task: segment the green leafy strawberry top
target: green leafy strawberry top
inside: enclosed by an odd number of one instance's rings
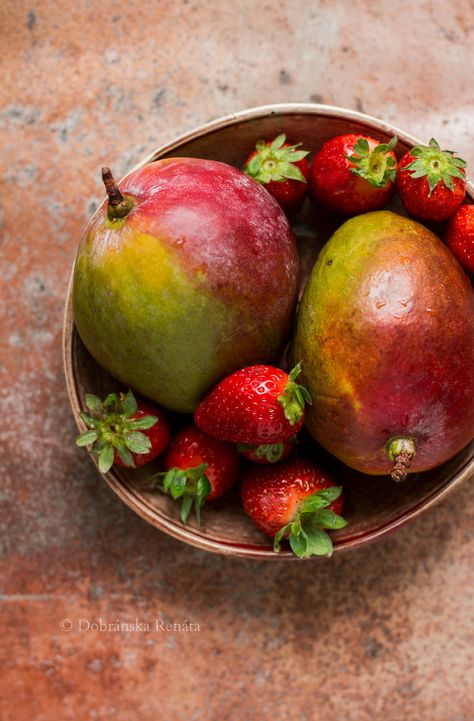
[[[280,461],[285,451],[285,443],[283,442],[273,444],[253,444],[239,443],[237,447],[239,452],[249,452],[253,453],[255,457],[264,459],[269,463],[275,463]],[[287,443],[296,443],[296,435],[287,441]]]
[[[371,151],[367,138],[361,137],[359,138],[353,147],[353,151],[351,155],[346,155],[347,160],[351,163],[350,171],[363,178],[372,186],[378,188],[383,188],[389,181],[394,182],[396,178],[396,161],[392,153],[398,141],[398,137],[394,136],[388,143],[380,143]]]
[[[147,490],[155,490],[156,483],[149,484],[156,479],[163,479],[163,483],[162,487],[165,492],[169,492],[172,498],[176,500],[182,499],[180,514],[180,518],[183,523],[186,523],[194,503],[195,516],[197,525],[200,526],[200,510],[204,504],[211,490],[211,484],[205,472],[208,466],[208,463],[203,463],[188,469],[182,469],[174,467],[166,471],[155,474],[148,479],[147,486]]]
[[[132,454],[147,454],[151,449],[151,443],[149,438],[141,431],[149,429],[156,424],[158,420],[157,416],[145,415],[139,418],[132,418],[137,413],[138,407],[134,394],[130,390],[125,394],[110,393],[103,402],[96,396],[92,394],[85,394],[85,404],[88,410],[79,414],[88,429],[80,434],[76,439],[76,445],[81,446],[91,446],[91,451],[98,456],[98,464],[101,472],[106,473],[113,465],[115,451],[126,466],[135,467],[134,459]]]
[[[304,414],[305,404],[312,405],[312,399],[308,390],[303,386],[295,382],[302,369],[302,364],[300,361],[292,370],[289,375],[289,379],[282,395],[278,396],[278,401],[283,408],[285,417],[292,426],[296,424],[300,421]]]
[[[307,497],[293,520],[279,530],[274,539],[274,551],[279,552],[281,548],[281,542],[283,538],[288,538],[292,550],[299,558],[306,558],[314,555],[331,557],[333,550],[333,545],[331,539],[326,530],[333,530],[344,528],[348,522],[328,507],[340,496],[343,487],[335,486],[320,490]]]
[[[262,184],[267,184],[273,181],[280,182],[288,179],[300,181],[306,184],[306,180],[300,169],[295,163],[303,159],[308,155],[309,151],[298,150],[301,143],[285,147],[286,138],[286,134],[281,134],[269,144],[262,140],[256,142],[256,153],[244,168],[244,172],[251,177]]]
[[[411,178],[415,179],[417,178],[426,177],[429,185],[429,198],[441,180],[445,185],[450,191],[454,191],[453,177],[465,181],[465,174],[463,170],[467,163],[463,159],[456,157],[454,151],[441,150],[437,141],[432,137],[428,146],[419,145],[414,147],[409,153],[414,159],[412,162],[402,168],[402,171],[410,171]]]

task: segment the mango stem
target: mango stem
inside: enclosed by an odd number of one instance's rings
[[[124,218],[130,211],[134,205],[132,198],[126,198],[122,195],[109,167],[102,167],[102,179],[104,183],[108,197],[108,206],[107,210],[109,219],[114,220],[120,218]]]
[[[405,480],[408,474],[411,463],[416,454],[416,440],[411,437],[398,437],[390,440],[387,446],[387,451],[389,459],[394,462],[390,474],[392,479],[397,482],[401,482]]]

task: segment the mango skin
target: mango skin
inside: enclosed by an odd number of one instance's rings
[[[388,474],[392,465],[387,456],[386,443],[394,437],[407,436],[416,439],[417,449],[410,471],[427,470],[447,460],[464,447],[474,437],[474,303],[473,288],[452,254],[434,234],[418,223],[390,211],[376,211],[353,218],[342,225],[323,249],[308,281],[299,310],[292,350],[293,359],[303,361],[302,382],[312,394],[313,406],[307,409],[307,426],[316,440],[344,463],[367,474]]]
[[[124,220],[108,220],[106,200],[89,223],[77,253],[73,279],[73,309],[76,326],[84,344],[97,362],[125,385],[171,409],[182,412],[192,412],[204,394],[225,375],[248,364],[272,361],[288,338],[296,300],[299,263],[294,239],[283,211],[264,188],[238,170],[221,162],[184,158],[173,158],[154,162],[127,176],[119,185],[122,195],[134,198],[136,205]]]

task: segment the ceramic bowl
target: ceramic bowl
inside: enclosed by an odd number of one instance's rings
[[[183,156],[213,159],[240,166],[259,138],[271,138],[284,131],[292,142],[301,141],[304,148],[317,152],[324,142],[336,135],[349,132],[370,134],[384,142],[396,134],[399,138],[397,149],[399,156],[419,141],[387,123],[356,112],[328,106],[308,104],[291,104],[261,107],[241,112],[209,123],[160,148],[141,162],[138,167],[162,157]],[[421,515],[443,499],[474,472],[474,442],[448,462],[432,471],[413,475],[404,484],[396,484],[388,477],[369,477],[349,469],[307,439],[307,452],[328,468],[343,485],[346,501],[344,514],[349,521],[348,527],[333,534],[335,554],[357,548],[381,538]],[[115,493],[138,514],[162,531],[187,543],[209,551],[255,559],[290,560],[296,558],[286,549],[275,555],[270,539],[261,534],[242,510],[237,490],[221,500],[204,507],[202,527],[198,528],[191,522],[185,526],[179,521],[177,504],[161,492],[150,494],[140,490],[144,478],[150,474],[150,469],[133,470],[114,468],[103,476]],[[84,430],[78,413],[83,409],[84,394],[92,392],[100,396],[119,388],[119,384],[95,362],[83,345],[74,326],[71,304],[71,287],[69,287],[64,324],[64,362],[69,396],[73,412],[79,428]],[[306,205],[293,224],[304,268],[309,271],[321,246],[334,229],[330,222],[316,216],[308,200]],[[470,203],[474,196],[474,189],[471,184],[468,188]]]

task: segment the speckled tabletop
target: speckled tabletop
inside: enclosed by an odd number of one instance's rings
[[[119,176],[161,143],[207,120],[243,108],[272,102],[313,101],[355,108],[386,119],[427,141],[432,134],[474,164],[473,88],[474,6],[472,0],[397,2],[301,0],[256,3],[249,0],[91,2],[3,1],[0,11],[1,48],[0,124],[3,180],[0,198],[2,231],[1,438],[2,446],[1,521],[2,719],[19,721],[167,719],[174,721],[260,718],[265,721],[343,718],[347,721],[472,721],[474,488],[468,481],[441,506],[378,545],[325,562],[297,564],[257,563],[209,555],[173,541],[138,518],[108,490],[84,452],[74,447],[75,428],[66,397],[60,349],[63,306],[68,276],[82,228],[102,196],[98,168],[107,162]]]

